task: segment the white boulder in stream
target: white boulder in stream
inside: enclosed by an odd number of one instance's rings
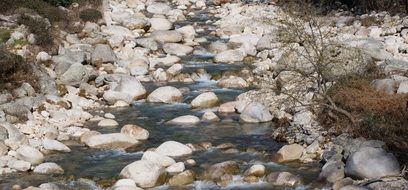
[[[49,162],[47,163],[43,163],[39,165],[34,169],[34,173],[47,174],[63,174],[64,172],[64,170],[58,165],[55,163]]]
[[[163,86],[165,87],[160,87],[155,90],[147,97],[147,101],[151,102],[164,103],[178,103],[183,101],[183,97],[181,91],[178,89],[174,87],[170,86]]]
[[[102,119],[102,120],[98,122],[98,126],[101,127],[115,127],[119,125],[118,122],[114,121],[116,120],[110,119]]]
[[[36,165],[42,163],[44,159],[44,155],[38,150],[30,146],[24,145],[17,149],[17,158],[31,163],[31,164]]]
[[[188,54],[192,53],[194,49],[191,47],[186,45],[175,43],[167,43],[163,45],[163,50],[168,54],[170,54],[180,56],[186,56]]]
[[[44,149],[54,151],[66,152],[70,152],[72,150],[69,147],[62,143],[56,140],[48,139],[44,139],[42,144],[43,144]]]
[[[175,141],[167,141],[163,143],[158,147],[157,147],[155,151],[156,153],[172,157],[179,157],[189,155],[192,153],[192,149],[186,145],[183,144]]]
[[[90,147],[93,148],[121,148],[125,149],[135,145],[139,143],[139,141],[127,135],[120,133],[109,133],[111,134],[106,134],[94,135],[89,137],[85,139],[85,144]]]
[[[242,61],[245,57],[244,53],[242,51],[238,50],[228,50],[217,54],[214,59],[215,59],[216,62],[230,63]]]
[[[145,151],[141,159],[142,160],[146,160],[155,163],[164,167],[168,167],[176,163],[174,159],[170,157],[164,155],[151,151]]]
[[[182,125],[187,124],[195,124],[200,122],[200,119],[198,117],[191,115],[184,115],[186,116],[181,116],[173,119],[168,122],[170,124]]]
[[[120,175],[123,177],[131,179],[135,181],[137,185],[138,186],[144,188],[150,188],[159,185],[163,184],[165,181],[166,175],[165,168],[162,166],[146,160],[140,160],[132,163],[128,165],[121,171]]]
[[[267,122],[271,121],[273,118],[268,109],[260,103],[254,102],[247,105],[241,114],[240,117],[243,121],[252,123]]]
[[[384,149],[380,148],[367,147],[363,147],[358,150],[349,156],[346,163],[345,171],[346,175],[360,179],[373,178],[380,178],[385,176],[389,176],[396,175],[400,173],[400,166],[395,156],[391,153],[387,153]]]
[[[209,108],[215,106],[218,102],[219,100],[217,96],[214,92],[206,92],[201,94],[194,99],[193,99],[191,103],[192,107],[197,108]]]
[[[128,125],[123,126],[121,130],[121,133],[125,134],[138,140],[145,140],[149,138],[149,131],[139,126],[135,125],[128,124]]]

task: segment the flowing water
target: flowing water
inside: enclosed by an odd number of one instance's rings
[[[97,181],[100,185],[104,183],[111,184],[117,179],[121,169],[130,163],[139,159],[146,149],[155,147],[168,140],[172,140],[184,143],[191,143],[210,142],[215,146],[225,143],[232,143],[239,152],[228,152],[214,148],[195,152],[190,157],[198,163],[195,167],[185,166],[199,174],[208,166],[216,163],[231,160],[237,161],[243,171],[254,163],[261,163],[265,165],[268,171],[288,171],[301,176],[305,185],[293,189],[307,189],[314,186],[320,168],[318,164],[278,164],[271,161],[271,156],[282,146],[269,137],[274,128],[273,123],[255,124],[249,124],[240,122],[238,114],[216,114],[221,118],[220,122],[203,123],[182,126],[165,124],[167,121],[179,116],[190,114],[201,117],[205,110],[192,109],[189,105],[192,99],[202,92],[209,91],[216,93],[222,103],[234,100],[236,96],[249,89],[224,89],[217,87],[216,82],[210,79],[217,75],[221,74],[225,71],[239,71],[244,66],[240,64],[229,65],[213,63],[211,54],[205,51],[209,43],[218,39],[208,34],[216,28],[205,21],[214,19],[206,11],[197,11],[196,16],[188,17],[188,21],[177,23],[176,27],[192,24],[197,28],[204,28],[204,32],[199,33],[198,37],[205,37],[208,42],[202,43],[194,55],[183,57],[184,72],[191,73],[199,69],[205,69],[208,74],[201,75],[200,79],[193,83],[144,83],[146,89],[150,92],[159,86],[168,85],[184,89],[184,103],[176,104],[161,104],[137,102],[130,108],[108,109],[102,111],[113,113],[121,126],[128,124],[136,124],[150,131],[150,138],[140,145],[124,150],[98,150],[90,149],[82,145],[71,143],[72,152],[48,156],[46,161],[55,162],[63,167],[65,171],[64,175],[58,176],[31,174],[15,174],[0,178],[0,189],[10,189],[11,185],[19,183],[22,187],[31,185],[36,186],[45,182],[56,182],[66,189],[100,189],[97,185],[85,179]],[[281,187],[273,187],[262,181],[255,184],[246,184],[239,176],[235,176],[232,184],[226,187],[218,187],[211,183],[203,181],[198,181],[186,189],[289,189]],[[121,128],[98,128],[95,123],[89,122],[85,126],[103,133],[118,132]],[[162,186],[155,189],[179,189],[166,186]],[[94,113],[100,113],[96,109]]]

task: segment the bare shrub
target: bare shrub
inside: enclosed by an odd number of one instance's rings
[[[19,24],[22,24],[28,27],[29,31],[34,34],[35,34],[36,38],[36,44],[44,47],[49,46],[53,44],[53,38],[51,34],[50,26],[49,25],[44,19],[31,16],[23,14],[24,15],[21,15],[18,21]]]
[[[89,21],[94,22],[95,22],[102,18],[102,14],[99,10],[95,9],[86,9],[82,11],[81,11],[79,15],[80,18],[85,22]]]

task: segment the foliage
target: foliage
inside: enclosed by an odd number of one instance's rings
[[[0,46],[0,90],[11,90],[15,88],[20,87],[22,83],[27,82],[36,89],[38,89],[39,85],[37,81],[37,77],[33,75],[32,69],[29,64],[27,64],[21,56],[10,53],[4,46]]]
[[[63,6],[65,7],[70,5],[71,3],[72,5],[73,0],[43,0],[46,2],[54,6]]]
[[[5,29],[0,29],[0,44],[4,43],[9,39],[10,39],[11,34],[9,30]]]
[[[35,34],[36,44],[45,47],[53,44],[53,40],[50,29],[48,24],[44,19],[40,18],[32,17],[25,14],[21,15],[18,21],[19,24],[22,24],[28,27],[28,28],[31,33]]]
[[[0,13],[10,12],[14,12],[19,9],[23,8],[32,10],[34,11],[40,15],[46,18],[52,23],[62,21],[67,18],[66,17],[65,13],[58,8],[49,4],[46,2],[42,0],[0,0]]]
[[[102,14],[99,10],[93,9],[86,9],[80,12],[80,18],[85,22],[89,21],[94,22],[95,22],[100,19],[102,18]]]

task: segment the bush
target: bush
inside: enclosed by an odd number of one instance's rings
[[[70,5],[73,1],[71,0],[43,0],[46,2],[54,6],[63,6],[65,7]]]
[[[10,39],[11,34],[9,30],[5,29],[0,29],[0,44],[3,43],[4,43]]]
[[[65,13],[58,8],[49,4],[46,2],[42,0],[0,0],[0,13],[13,12],[21,8],[31,9],[40,15],[48,19],[52,23],[62,21],[66,19],[66,17]]]
[[[323,8],[330,10],[335,10],[341,7],[344,8],[344,6],[339,5],[338,3],[339,1],[342,5],[346,5],[349,8],[354,8],[354,10],[358,13],[367,13],[371,11],[387,11],[392,13],[396,13],[407,12],[407,8],[408,2],[405,0],[314,0],[310,1],[312,2],[316,5],[318,5]]]
[[[86,9],[80,12],[80,18],[85,22],[89,21],[94,22],[95,22],[102,18],[102,14],[99,10],[93,9]]]
[[[32,69],[29,64],[26,63],[22,57],[11,53],[3,46],[0,46],[0,86],[1,86],[0,90],[12,90],[21,86],[22,83],[27,82],[36,89],[39,89],[39,85],[38,82],[37,77],[33,74]]]
[[[53,40],[50,29],[48,24],[44,19],[40,18],[35,18],[24,14],[22,15],[21,15],[18,21],[19,24],[22,24],[28,27],[29,31],[34,34],[35,34],[36,38],[36,44],[45,47],[53,44]]]

